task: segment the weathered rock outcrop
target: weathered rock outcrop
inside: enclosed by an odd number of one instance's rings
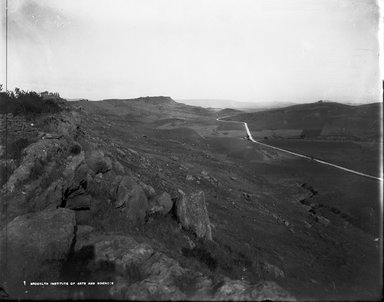
[[[143,222],[148,208],[148,201],[146,196],[141,186],[132,178],[128,176],[124,176],[120,182],[117,188],[116,195],[116,200],[115,207],[122,209],[130,222],[135,223],[139,222]]]
[[[293,297],[287,292],[279,286],[274,282],[268,281],[260,282],[256,284],[252,285],[246,282],[237,280],[232,280],[225,278],[224,284],[218,288],[212,300],[221,301],[286,301],[295,301],[294,297]]]
[[[210,222],[206,206],[204,193],[205,192],[201,191],[186,195],[183,191],[179,190],[181,197],[176,202],[176,213],[179,220],[182,226],[186,229],[192,230],[198,237],[209,240],[212,240],[212,234]]]
[[[35,213],[30,213],[17,217],[10,222],[1,232],[0,238],[1,246],[0,262],[1,266],[1,277],[5,279],[8,283],[7,288],[10,292],[22,284],[22,280],[39,280],[39,278],[49,277],[53,280],[58,274],[58,269],[61,260],[65,259],[70,250],[71,245],[73,241],[75,230],[75,216],[74,212],[68,209],[58,208],[60,209],[50,209]]]
[[[109,293],[112,299],[137,300],[253,300],[259,301],[270,300],[281,300],[285,301],[294,300],[292,296],[274,282],[262,282],[253,284],[243,281],[220,277],[214,279],[197,271],[182,267],[179,262],[161,252],[156,251],[149,245],[145,243],[138,243],[133,237],[109,234],[94,234],[83,237],[79,236],[75,246],[76,252],[92,246],[94,251],[90,265],[96,267],[106,262],[110,263],[115,269],[115,285],[110,288]]]
[[[72,206],[80,200],[73,202],[73,199],[86,194],[86,190],[88,183],[92,178],[94,174],[85,163],[85,159],[84,152],[82,151],[78,154],[73,156],[69,156],[65,165],[61,177],[53,181],[50,185],[35,202],[36,206],[35,207],[36,210],[41,210],[49,206],[52,207],[66,207],[67,201],[72,199]]]
[[[46,162],[49,156],[53,155],[60,151],[64,147],[61,140],[56,139],[50,140],[40,140],[37,142],[28,146],[24,151],[24,156],[22,161],[20,165],[13,173],[9,178],[7,182],[6,187],[9,192],[13,192],[16,186],[20,183],[29,178],[32,171],[37,164],[42,162]]]

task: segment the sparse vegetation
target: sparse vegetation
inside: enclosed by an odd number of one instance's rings
[[[0,166],[0,187],[2,187],[7,181],[9,176],[9,172],[7,167],[4,166]]]
[[[20,163],[22,156],[22,152],[31,142],[26,138],[21,138],[10,143],[7,148],[7,155],[8,159],[14,159],[18,165]]]
[[[33,115],[37,115],[43,113],[56,113],[62,110],[58,104],[52,99],[45,99],[39,94],[37,92],[20,90],[20,89],[16,87],[14,91],[5,91],[7,92],[0,91],[0,114],[12,113],[14,115],[24,115],[28,116]]]
[[[72,145],[70,149],[70,153],[74,155],[76,155],[80,153],[82,149],[81,150],[81,146],[77,143],[76,143]]]
[[[30,175],[30,180],[35,180],[39,178],[44,172],[44,168],[45,164],[41,159],[37,159],[39,160],[36,160],[34,165],[31,170]]]

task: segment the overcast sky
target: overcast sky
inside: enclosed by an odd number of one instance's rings
[[[72,98],[82,97],[92,99],[115,98],[129,98],[141,96],[164,95],[179,99],[229,99],[241,101],[264,102],[268,101],[311,102],[322,99],[346,102],[359,102],[363,103],[380,101],[380,88],[378,26],[381,21],[377,1],[367,0],[138,0],[9,0],[8,35],[8,88],[19,87],[23,89],[58,91],[63,97]],[[1,74],[0,83],[4,83],[5,0],[0,0],[2,9]]]

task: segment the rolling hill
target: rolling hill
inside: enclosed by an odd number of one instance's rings
[[[230,120],[243,121],[247,122],[252,131],[269,130],[300,130],[303,137],[339,138],[347,138],[357,140],[378,140],[380,137],[380,114],[382,107],[382,103],[375,103],[357,106],[342,104],[334,102],[326,102],[321,101],[314,103],[297,105],[281,108],[258,112],[239,114],[227,119]]]
[[[104,115],[110,115],[125,116],[127,120],[145,122],[153,122],[160,119],[173,118],[193,119],[200,118],[204,119],[213,115],[213,111],[200,107],[187,105],[175,102],[171,97],[157,96],[159,97],[142,97],[134,99],[108,99],[95,102],[83,101],[73,102],[76,104],[93,113],[100,113]]]

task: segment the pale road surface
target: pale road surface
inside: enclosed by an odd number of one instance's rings
[[[226,117],[221,117],[223,118],[217,118],[216,120],[221,122],[242,123],[244,126],[248,136],[248,139],[254,143],[283,152],[291,154],[295,156],[301,157],[326,165],[331,166],[344,171],[358,175],[369,178],[381,181],[382,183],[383,179],[384,178],[377,177],[360,172],[343,167],[329,162],[314,158],[313,157],[297,153],[287,150],[276,147],[257,141],[253,138],[251,133],[246,122],[229,121],[221,120],[221,119]]]

